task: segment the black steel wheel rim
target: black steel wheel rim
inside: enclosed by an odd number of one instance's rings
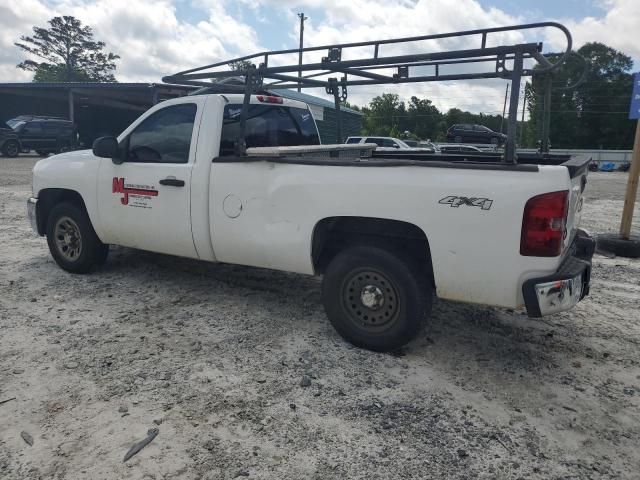
[[[400,307],[399,302],[398,290],[389,277],[378,270],[371,268],[361,268],[353,271],[348,274],[342,284],[341,291],[343,308],[349,320],[359,329],[372,333],[377,333],[389,329],[398,320]]]

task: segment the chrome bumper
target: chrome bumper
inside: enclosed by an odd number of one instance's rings
[[[564,261],[556,273],[546,277],[530,279],[524,283],[522,288],[527,314],[531,317],[539,317],[552,314],[571,309],[589,293],[591,270],[591,261],[595,248],[595,241],[586,232],[580,231],[571,247],[570,254]]]
[[[38,228],[37,213],[37,202],[38,202],[37,198],[30,197],[27,201],[27,214],[32,228],[37,234],[41,235]]]
[[[583,283],[583,274],[580,274],[570,279],[547,282],[534,285],[534,289],[536,296],[540,315],[543,316],[568,310],[574,307],[582,299]]]

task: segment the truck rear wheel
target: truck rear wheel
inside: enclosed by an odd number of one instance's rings
[[[87,273],[97,265],[104,263],[108,254],[108,245],[103,244],[98,238],[84,209],[72,203],[63,202],[53,207],[48,217],[46,233],[48,245],[52,256],[58,265],[65,270],[72,273]]]
[[[427,276],[413,270],[408,262],[392,252],[374,246],[356,246],[343,251],[332,260],[325,273],[322,286],[322,298],[326,313],[330,321],[339,334],[356,346],[376,351],[390,351],[400,348],[414,338],[418,332],[425,314],[431,306],[432,288]]]

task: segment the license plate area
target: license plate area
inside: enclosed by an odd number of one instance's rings
[[[547,315],[567,310],[576,305],[582,297],[583,286],[584,284],[582,273],[569,279],[561,280],[556,280],[535,285],[535,290],[541,315]]]

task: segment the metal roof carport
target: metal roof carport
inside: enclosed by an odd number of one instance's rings
[[[39,83],[0,83],[0,121],[5,121],[20,115],[45,115],[61,117],[72,120],[77,126],[81,145],[90,146],[95,138],[107,135],[118,135],[141,114],[153,105],[167,99],[185,95],[194,90],[193,86],[147,83],[101,83],[79,82]],[[291,99],[302,101],[309,105],[317,123],[322,143],[328,144],[337,142],[337,113],[332,102],[310,95],[289,90],[278,90],[275,94]],[[343,107],[342,115],[344,138],[353,135],[359,135],[362,127],[362,113]]]
[[[102,83],[80,82],[62,82],[58,83],[0,83],[0,122],[21,115],[46,115],[62,117],[72,120],[77,126],[81,144],[90,145],[95,138],[104,135],[117,135],[122,131],[143,112],[160,101],[185,95],[192,90],[192,87],[149,83]]]

